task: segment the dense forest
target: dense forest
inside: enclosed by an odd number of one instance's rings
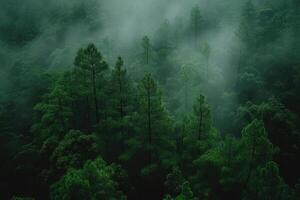
[[[47,1],[27,0],[0,0],[0,200],[17,200],[199,200],[296,200],[300,198],[300,0],[92,0],[51,0]]]

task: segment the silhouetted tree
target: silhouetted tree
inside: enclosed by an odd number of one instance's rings
[[[199,6],[194,6],[191,11],[191,15],[190,20],[192,32],[193,34],[195,47],[197,47],[198,43],[198,39],[201,26],[202,20],[202,18]]]
[[[149,40],[148,36],[144,36],[142,40],[142,46],[144,51],[143,54],[145,56],[145,60],[146,64],[149,64],[149,57],[151,45],[150,42],[150,38]]]
[[[99,123],[100,117],[99,119],[99,114],[98,101],[96,84],[98,76],[103,71],[108,68],[108,66],[105,61],[104,62],[101,54],[97,49],[94,44],[90,44],[87,48],[83,49],[80,49],[77,53],[77,55],[74,62],[75,66],[79,67],[85,71],[87,71],[89,74],[88,80],[92,81],[91,82],[91,86],[93,95],[95,111],[95,115],[96,123]]]

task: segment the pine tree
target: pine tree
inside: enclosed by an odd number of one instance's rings
[[[55,170],[55,174],[59,175],[65,172],[70,168],[77,168],[82,167],[86,160],[95,159],[99,153],[99,147],[97,143],[96,136],[93,134],[85,134],[79,131],[75,130],[71,130],[64,136],[52,153],[50,159],[53,165],[53,169]]]
[[[201,139],[209,134],[211,127],[211,116],[210,109],[205,100],[205,97],[202,95],[200,95],[197,100],[198,101],[194,104],[193,111],[194,109],[193,118],[194,118],[193,127],[197,130],[198,140],[202,140]]]
[[[138,155],[140,162],[139,164],[142,169],[143,174],[147,175],[156,170],[158,166],[166,167],[175,164],[174,155],[172,152],[175,150],[175,143],[170,136],[172,132],[172,122],[164,106],[161,93],[156,83],[150,74],[146,74],[138,86],[138,112],[132,117],[136,124],[135,129],[136,133],[127,142],[129,146],[126,152],[122,156],[123,159],[131,160]]]
[[[198,43],[198,39],[201,25],[202,21],[202,18],[199,6],[197,5],[198,6],[194,6],[191,11],[191,15],[190,19],[191,27],[193,34],[195,47],[197,47]]]
[[[125,200],[126,198],[122,191],[119,190],[119,186],[117,180],[114,179],[116,175],[116,169],[111,165],[107,165],[102,158],[98,158],[93,161],[90,160],[86,162],[82,168],[76,169],[69,169],[66,174],[61,177],[58,181],[51,186],[50,191],[51,199],[56,200],[70,200],[68,199],[77,200],[85,199],[88,200],[101,199],[105,200],[116,199]]]
[[[72,107],[71,105],[72,99],[70,95],[67,91],[64,85],[63,85],[58,81],[50,93],[46,95],[43,101],[37,104],[34,108],[40,115],[40,121],[32,126],[35,133],[39,133],[39,137],[48,137],[52,135],[61,136],[67,133],[67,132],[71,127],[72,111]]]
[[[124,63],[123,58],[119,57],[113,70],[112,69],[111,80],[111,86],[112,92],[114,96],[115,105],[113,105],[114,107],[115,112],[117,112],[120,119],[123,119],[128,113],[129,95],[130,89],[129,80],[127,76],[127,72],[124,68]]]
[[[93,96],[93,100],[95,111],[95,117],[96,123],[99,123],[100,118],[99,115],[98,101],[97,90],[97,78],[99,78],[99,74],[101,74],[104,70],[108,68],[107,64],[103,59],[101,54],[95,46],[94,44],[90,44],[87,48],[83,49],[80,49],[77,53],[77,55],[74,62],[75,66],[80,67],[80,68],[88,73],[88,79],[90,82]]]
[[[154,126],[156,125],[156,121],[159,120],[164,111],[164,109],[162,106],[162,99],[160,91],[158,89],[157,85],[153,79],[150,74],[147,74],[141,82],[139,86],[140,96],[140,112],[145,120],[146,130],[146,132],[148,136],[148,140],[147,145],[149,149],[149,162],[151,165],[152,159],[152,148],[153,132],[159,131],[157,130],[153,130]]]
[[[182,173],[178,167],[173,167],[171,172],[167,175],[166,180],[164,184],[166,188],[166,189],[171,196],[175,196],[179,195],[181,191],[181,187],[182,185],[185,181],[184,177],[183,177]]]
[[[190,103],[189,98],[190,94],[190,90],[191,84],[190,85],[191,79],[191,72],[192,74],[190,67],[187,66],[187,65],[183,65],[180,72],[181,78],[180,76],[182,83],[183,81],[183,88],[184,106],[184,113],[187,113],[189,109],[188,110]]]
[[[124,63],[123,58],[119,57],[112,72],[111,72],[107,94],[108,98],[106,99],[107,109],[107,118],[103,122],[101,131],[99,131],[102,138],[105,144],[103,147],[103,151],[106,152],[104,156],[108,156],[104,158],[108,161],[116,161],[119,155],[124,151],[125,145],[125,140],[128,139],[131,128],[132,130],[131,120],[131,116],[134,110],[134,98],[135,94],[132,88],[131,82],[127,74],[127,71],[124,67]]]
[[[244,198],[242,198],[246,200],[255,199],[261,200],[259,199],[266,200],[293,200],[293,192],[289,186],[285,184],[282,178],[281,177],[280,178],[278,165],[275,162],[271,161],[266,163],[266,164],[262,166],[257,168],[255,173],[249,182],[249,187],[247,188],[249,189],[244,192]]]
[[[146,64],[149,64],[149,60],[150,52],[151,45],[150,40],[148,36],[144,36],[142,40],[142,46],[144,51],[143,53],[145,60]]]
[[[252,2],[252,0],[248,0],[243,8],[242,12],[242,16],[241,23],[240,23],[237,35],[243,43],[249,47],[251,49],[253,49],[256,45],[256,37],[257,21],[257,17],[255,8]]]
[[[269,140],[266,133],[263,122],[258,120],[254,120],[254,121],[243,129],[241,141],[243,146],[248,147],[243,150],[241,154],[245,157],[246,161],[245,163],[246,165],[244,180],[245,187],[247,186],[249,181],[256,166],[262,165],[271,160],[273,155],[274,154],[276,150],[273,146],[271,142]]]

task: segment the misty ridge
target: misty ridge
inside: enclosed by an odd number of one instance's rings
[[[296,0],[89,0],[51,0],[47,1],[25,0],[0,0],[0,162],[0,199],[103,200],[125,199],[202,200],[234,199],[251,200],[295,200],[300,198],[300,105],[300,2]]]
[[[130,72],[134,73],[144,66],[138,66],[136,56],[143,52],[141,43],[144,36],[148,36],[151,40],[152,47],[158,49],[164,39],[169,41],[163,41],[172,49],[171,56],[179,60],[187,56],[186,60],[171,64],[178,71],[186,65],[204,68],[206,58],[202,50],[208,45],[210,52],[210,64],[214,71],[213,77],[214,87],[222,91],[226,89],[227,83],[232,81],[236,65],[235,61],[239,55],[243,44],[238,37],[239,26],[244,2],[233,0],[224,2],[219,0],[209,1],[190,0],[183,2],[178,0],[150,1],[129,0],[123,1],[119,0],[105,1],[92,0],[84,2],[79,0],[73,2],[53,0],[46,2],[32,1],[3,2],[1,26],[1,56],[4,62],[4,67],[12,65],[19,59],[27,65],[37,65],[50,70],[54,68],[63,69],[72,67],[74,58],[78,49],[90,43],[94,43],[100,50],[106,61],[113,65],[118,56],[123,56],[127,67],[131,68]],[[196,44],[191,32],[191,8],[199,6],[201,14],[201,26]],[[285,32],[269,46],[276,44],[285,46],[283,48],[288,49],[293,40],[292,36]],[[259,13],[272,7],[270,1],[254,1]],[[152,71],[148,69],[143,69],[141,73]],[[176,70],[165,66],[171,72]],[[274,3],[278,8],[282,4]],[[10,59],[11,56],[18,59]],[[170,77],[164,77],[165,81]]]
[[[166,1],[157,1],[153,0],[143,1],[135,0],[123,1],[119,0],[109,1],[100,1],[96,0],[83,2],[79,0],[70,2],[54,0],[48,2],[24,1],[6,3],[3,0],[1,27],[1,33],[2,37],[0,54],[3,61],[3,68],[7,68],[19,62],[29,66],[37,66],[49,69],[64,69],[72,67],[74,58],[78,49],[83,47],[90,43],[94,43],[99,48],[105,59],[110,65],[114,65],[116,57],[123,56],[130,73],[137,74],[134,79],[140,79],[144,72],[154,72],[140,63],[136,56],[143,54],[142,39],[145,35],[150,38],[153,49],[157,49],[166,44],[172,51],[168,52],[176,61],[172,63],[158,63],[164,66],[169,73],[161,76],[167,83],[171,73],[182,73],[182,69],[187,68],[194,75],[204,73],[206,63],[205,48],[209,49],[209,63],[211,67],[210,82],[203,84],[198,80],[197,86],[190,92],[191,100],[188,104],[190,108],[199,91],[209,96],[215,108],[222,103],[220,97],[225,90],[230,93],[235,91],[234,85],[236,81],[235,73],[237,69],[237,61],[245,45],[239,38],[239,28],[242,16],[242,10],[245,2],[233,0],[224,2],[219,0],[209,1],[204,1],[191,0],[183,2],[178,0]],[[265,47],[268,54],[280,53],[288,51],[296,38],[290,32],[288,28],[279,33],[278,37]],[[195,42],[191,25],[191,9],[198,5],[201,13],[201,19],[197,41]],[[272,1],[252,1],[257,5],[258,15],[268,15],[268,11],[273,6],[279,7],[286,3],[269,3]],[[2,88],[7,84],[5,70],[1,73],[4,81]],[[201,86],[206,87],[206,91],[215,90],[210,96]],[[273,49],[274,45],[280,49]],[[149,55],[153,57],[158,55]]]

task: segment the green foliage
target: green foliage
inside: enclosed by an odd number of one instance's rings
[[[171,172],[167,175],[165,183],[164,183],[168,193],[172,195],[172,196],[176,196],[180,194],[181,190],[181,186],[184,182],[184,178],[182,174],[182,173],[178,167],[173,167]]]
[[[191,177],[190,181],[192,184],[193,189],[197,195],[204,199],[211,198],[215,196],[214,192],[219,185],[219,181],[221,172],[221,167],[222,165],[220,157],[219,149],[216,147],[207,151],[193,162],[193,163],[196,167],[196,174]],[[198,180],[204,180],[200,182]]]
[[[106,159],[116,161],[120,155],[124,150],[125,146],[125,142],[129,137],[131,129],[132,131],[131,117],[135,107],[134,102],[134,97],[135,93],[133,89],[132,83],[127,74],[127,70],[125,69],[123,60],[120,56],[116,63],[114,68],[111,73],[109,80],[109,85],[106,92],[109,96],[106,100],[106,104],[108,108],[106,110],[106,117],[103,121],[99,128],[99,133],[100,139],[104,143],[101,147],[101,152],[103,152]]]
[[[253,122],[245,127],[242,132],[242,136],[240,140],[235,139],[230,137],[226,138],[225,142],[221,145],[221,157],[223,157],[222,162],[223,162],[221,172],[221,179],[220,183],[222,184],[225,190],[233,191],[236,190],[236,192],[245,190],[249,187],[249,183],[255,174],[256,168],[264,166],[267,162],[271,161],[276,149],[269,140],[262,121],[254,120]]]
[[[57,199],[70,200],[83,199],[92,200],[101,199],[105,200],[118,199],[126,199],[122,192],[118,190],[118,183],[113,180],[113,177],[115,172],[113,167],[106,164],[101,158],[98,158],[94,161],[87,161],[82,168],[77,170],[71,169],[57,182],[51,186],[51,199],[55,200]]]
[[[128,140],[128,148],[126,152],[122,155],[122,159],[129,160],[134,158],[134,156],[141,156],[142,158],[141,163],[143,174],[147,175],[152,172],[157,170],[158,165],[169,167],[173,165],[175,161],[172,155],[172,150],[174,147],[173,141],[171,139],[170,135],[172,128],[171,120],[164,106],[162,99],[161,93],[157,85],[149,73],[144,78],[140,83],[138,89],[139,89],[138,104],[138,113],[132,117],[135,122],[136,120],[136,125],[135,130],[136,132],[134,136]]]
[[[144,36],[142,39],[142,45],[144,52],[143,52],[145,63],[148,64],[149,62],[150,52],[151,54],[150,50],[151,52],[151,47],[150,38],[149,40],[148,36]]]
[[[260,165],[272,159],[272,157],[276,150],[275,149],[273,145],[269,140],[262,121],[256,120],[254,120],[254,121],[243,129],[242,133],[242,137],[241,139],[242,145],[247,147],[243,153],[244,156],[248,159],[249,165],[251,165],[255,166]]]
[[[120,120],[129,115],[132,110],[133,104],[132,106],[133,96],[132,98],[133,91],[132,86],[133,88],[131,81],[128,76],[127,71],[124,66],[124,62],[122,58],[120,57],[119,57],[111,74],[110,80],[109,93],[111,97],[108,101],[109,101],[109,105],[112,110],[107,114],[110,116],[115,119],[119,119]]]
[[[258,168],[256,173],[253,177],[250,183],[249,189],[245,192],[243,200],[244,199],[259,199],[257,200],[264,199],[276,200],[279,199],[293,199],[293,194],[290,188],[284,183],[283,179],[279,176],[279,172],[278,165],[274,162],[271,161],[266,163],[264,167]]]
[[[70,168],[76,168],[80,167],[84,164],[87,159],[93,159],[98,156],[99,148],[96,142],[96,136],[92,134],[85,134],[78,131],[72,130],[64,136],[63,140],[60,141],[58,145],[53,152],[51,156],[51,160],[54,165],[55,169],[64,172]]]
[[[72,99],[70,95],[67,91],[65,87],[61,82],[57,82],[52,90],[49,94],[45,96],[44,101],[37,104],[34,109],[40,113],[40,122],[33,126],[33,131],[41,137],[48,137],[52,135],[61,136],[69,130],[71,121],[72,113],[71,103]]]
[[[248,0],[245,5],[242,12],[242,17],[238,33],[237,33],[239,38],[244,42],[246,43],[247,47],[253,48],[257,45],[256,36],[255,38],[256,30],[256,11],[254,6],[251,0]]]
[[[14,196],[14,198],[13,196],[11,200],[34,200],[34,198],[26,197],[20,197]]]
[[[181,192],[177,197],[173,198],[171,196],[167,195],[164,199],[165,200],[193,200],[197,199],[195,198],[193,193],[190,187],[190,186],[189,182],[184,182],[181,187]]]
[[[0,58],[1,62],[0,81],[0,199],[27,199],[31,197],[39,199],[156,199],[180,200],[211,199],[227,199],[290,200],[299,199],[299,181],[300,117],[300,76],[299,3],[295,0],[236,1],[224,2],[208,1],[200,7],[195,5],[189,13],[178,11],[191,3],[185,3],[178,7],[176,2],[162,3],[160,7],[154,6],[153,19],[158,19],[156,13],[167,18],[160,22],[142,24],[137,30],[134,26],[136,21],[125,19],[119,19],[126,7],[118,8],[126,4],[94,0],[69,2],[58,0],[42,2],[17,0],[13,3],[1,2],[0,15],[3,19],[0,23]],[[138,9],[143,16],[138,21],[150,18],[145,10]],[[90,44],[76,52],[77,48],[92,41],[98,45]],[[122,55],[113,66],[109,66],[117,55]],[[116,9],[116,13],[109,13],[110,8]],[[99,43],[103,56],[97,48]],[[155,23],[159,23],[154,31]]]
[[[80,49],[77,53],[77,55],[74,62],[75,66],[82,68],[82,69],[87,71],[96,73],[96,74],[101,72],[107,68],[107,64],[101,59],[103,59],[101,54],[97,49],[94,44],[90,44],[86,49]]]
[[[198,140],[200,140],[208,136],[211,130],[211,118],[210,109],[206,102],[205,101],[205,97],[202,95],[201,94],[194,105],[193,110],[194,112],[192,122],[193,120],[192,128],[195,133],[197,133]]]
[[[102,72],[108,68],[107,64],[103,59],[101,54],[98,50],[94,44],[90,44],[86,49],[80,49],[77,53],[77,55],[74,62],[75,66],[76,66],[82,69],[85,73],[86,78],[86,82],[90,85],[89,87],[89,91],[91,91],[92,96],[94,108],[95,110],[95,118],[96,124],[99,122],[100,118],[99,113],[98,96],[97,81]]]
[[[184,129],[182,130],[183,132],[182,142],[183,146],[182,155],[182,161],[185,167],[185,171],[190,172],[196,169],[193,163],[196,159],[203,154],[210,148],[217,143],[218,139],[218,135],[212,126],[211,121],[211,117],[210,108],[206,102],[204,96],[200,94],[200,96],[195,103],[192,115],[188,118],[186,118],[183,122]]]
[[[189,184],[189,182],[184,182],[182,186],[182,190],[180,195],[177,197],[176,198],[176,199],[181,200],[193,200],[194,198],[194,196]]]
[[[221,169],[221,174],[220,181],[219,181],[225,191],[237,190],[241,187],[240,185],[241,179],[240,181],[241,175],[242,174],[238,174],[237,171],[243,165],[244,161],[244,157],[240,155],[239,154],[242,147],[240,144],[240,140],[237,139],[231,136],[227,136],[224,140],[220,145],[220,161],[223,163],[220,165]]]
[[[198,39],[200,30],[202,23],[202,18],[199,6],[196,6],[192,8],[191,13],[190,21],[191,25],[191,29],[193,34],[195,46],[197,47],[198,43]]]

